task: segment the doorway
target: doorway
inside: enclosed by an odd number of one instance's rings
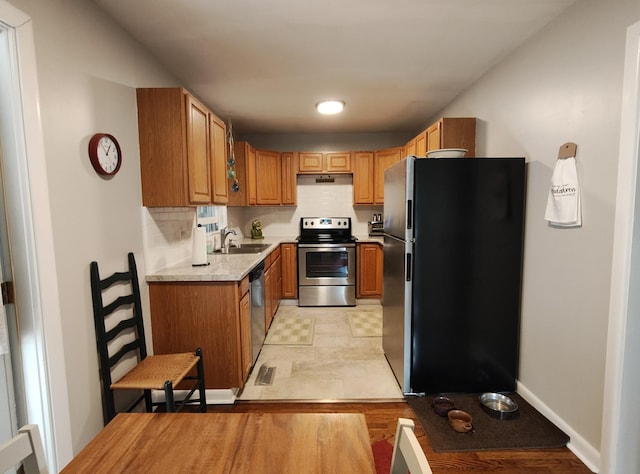
[[[19,331],[11,348],[12,355],[16,356],[8,366],[15,368],[12,376],[5,372],[1,379],[21,380],[21,384],[16,384],[15,399],[19,401],[19,409],[15,411],[16,424],[33,423],[38,425],[42,434],[48,468],[56,472],[72,458],[72,452],[68,392],[61,328],[61,320],[48,193],[43,137],[39,113],[39,100],[33,28],[29,17],[4,0],[0,0],[0,59],[2,66],[0,77],[0,142],[3,154],[2,167],[4,178],[2,191],[5,197],[7,232],[12,264],[16,312],[15,319]],[[11,402],[9,394],[7,400],[11,417]]]
[[[637,408],[637,395],[640,388],[640,370],[636,361],[640,359],[640,276],[640,178],[638,165],[640,148],[640,22],[630,26],[627,30],[622,106],[616,210],[607,349],[601,456],[601,472],[640,472],[640,455],[637,448],[640,437],[640,413]]]

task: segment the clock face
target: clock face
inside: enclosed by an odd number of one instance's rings
[[[89,145],[89,153],[92,165],[97,172],[102,175],[115,175],[121,166],[121,151],[118,142],[112,135],[106,134],[95,134],[91,139]]]

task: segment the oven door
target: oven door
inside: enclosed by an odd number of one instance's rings
[[[298,243],[298,274],[299,286],[342,286],[355,285],[356,281],[355,260],[356,251],[355,244],[302,244]]]

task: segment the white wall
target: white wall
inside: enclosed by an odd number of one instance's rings
[[[520,377],[521,384],[570,426],[577,436],[571,443],[584,441],[583,449],[597,461],[600,442],[605,357],[616,187],[623,64],[626,28],[640,18],[640,3],[635,0],[613,0],[604,5],[598,0],[584,0],[575,5],[446,108],[440,115],[478,116],[478,156],[524,155],[528,162],[528,182]],[[560,229],[550,227],[543,219],[550,178],[560,145],[569,140],[578,144],[577,159],[582,182],[583,224],[582,228]]]
[[[154,60],[91,3],[81,0],[9,0],[18,8],[31,17],[33,23],[40,90],[40,100],[53,230],[57,277],[59,284],[62,324],[69,389],[73,450],[78,451],[102,428],[102,414],[89,279],[89,262],[97,259],[104,274],[126,268],[126,252],[136,252],[140,274],[144,275],[140,179],[135,88],[146,86],[169,86],[177,84]],[[123,166],[112,180],[101,179],[92,169],[87,154],[88,139],[96,132],[110,132],[118,138],[123,152]],[[148,299],[145,292],[143,305],[148,309]]]

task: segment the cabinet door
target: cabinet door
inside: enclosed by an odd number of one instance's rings
[[[347,173],[351,172],[351,154],[348,152],[333,152],[325,154],[325,160],[324,171],[329,172]]]
[[[273,275],[271,271],[271,266],[265,270],[264,275],[264,295],[265,317],[265,327],[268,331],[273,318],[273,301],[272,297],[273,291]]]
[[[299,152],[299,173],[318,173],[323,171],[323,154],[320,152]]]
[[[255,157],[256,195],[256,204],[261,205],[280,205],[281,201],[281,166],[279,153],[270,151],[256,150]]]
[[[281,205],[296,205],[296,166],[295,153],[291,152],[282,152],[281,157],[282,183],[281,196]]]
[[[441,143],[441,121],[438,121],[430,126],[426,131],[427,135],[427,151],[437,150],[442,148]]]
[[[238,206],[248,206],[248,200],[247,177],[248,155],[247,157],[249,146],[248,142],[242,141],[236,141],[234,144],[234,154],[236,178],[238,181],[239,190],[235,192],[231,190],[228,194],[228,201],[227,206],[231,207]]]
[[[250,372],[252,361],[252,345],[250,303],[250,294],[246,293],[239,302],[239,309],[241,338],[240,346],[241,356],[242,378],[245,382]]]
[[[353,152],[353,204],[365,204],[372,205],[374,202],[374,152]]]
[[[203,105],[190,95],[186,95],[187,119],[187,164],[189,199],[190,203],[195,204],[207,204],[211,202],[210,173],[209,124],[209,112]]]
[[[416,139],[414,136],[414,138],[407,142],[404,147],[403,149],[403,153],[404,157],[414,155],[418,156],[420,155],[416,155]]]
[[[225,389],[239,387],[243,384],[240,342],[241,341],[239,307],[240,296],[237,282],[155,282],[149,284],[150,311],[154,353],[161,354],[192,351],[198,347],[202,348],[205,374],[205,384],[207,389]]]
[[[290,243],[284,243],[280,245],[281,251],[282,284],[282,298],[296,299],[298,295],[297,268],[297,248],[296,244]]]
[[[475,143],[476,119],[472,117],[453,117],[451,118],[445,117],[439,120],[441,124],[440,129],[440,148],[461,148],[469,150],[464,157],[475,157]]]
[[[383,276],[382,267],[383,257],[381,245],[374,243],[363,243],[358,245],[359,252],[357,257],[358,265],[358,271],[357,276],[358,282],[357,289],[358,297],[381,297],[382,293],[382,282]]]
[[[279,248],[273,253],[277,252],[278,254],[272,264],[273,281],[272,306],[271,308],[272,312],[272,319],[278,311],[282,293],[282,279],[281,258]]]
[[[228,201],[228,188],[229,190],[227,175],[227,156],[226,127],[223,121],[213,114],[210,114],[211,168],[212,198],[213,204],[226,204]]]
[[[141,88],[136,90],[138,117],[138,130],[142,195],[142,204],[147,207],[162,206],[187,206],[189,201],[185,139],[186,133],[186,110],[184,90],[179,88]]]
[[[384,170],[395,163],[396,163],[402,159],[402,148],[399,147],[376,151],[375,156],[375,170],[374,193],[374,204],[384,204]]]
[[[422,157],[426,156],[427,146],[427,137],[426,130],[415,137],[415,155]]]
[[[256,150],[250,145],[248,145],[247,156],[247,200],[249,205],[257,205],[257,191],[256,168]]]

